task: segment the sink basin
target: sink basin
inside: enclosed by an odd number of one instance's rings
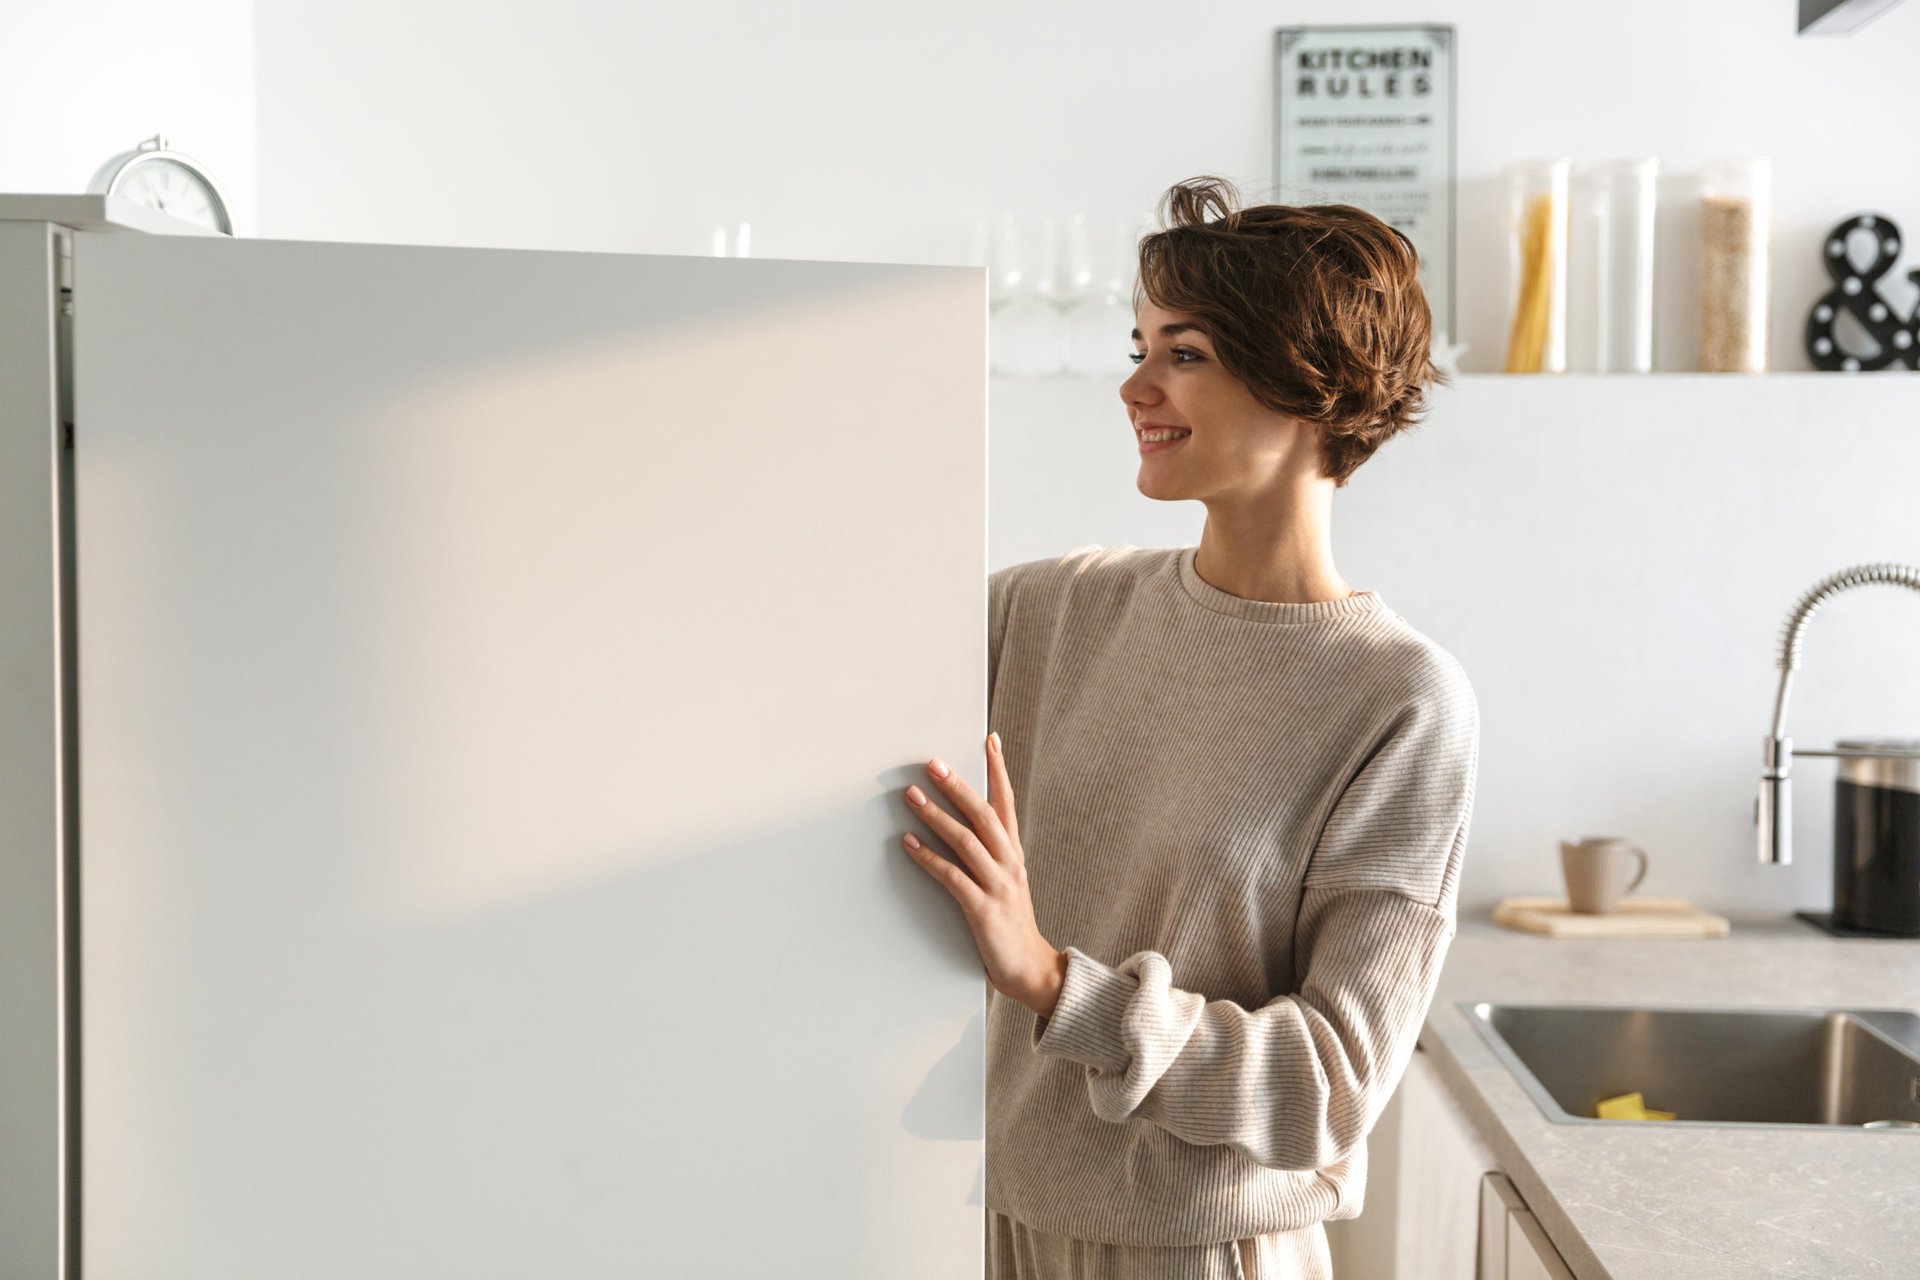
[[[1637,1007],[1592,1005],[1521,1005],[1462,1001],[1457,1005],[1552,1121],[1573,1124],[1901,1129],[1920,1133],[1920,1014],[1904,1009],[1762,1008],[1739,1006]],[[1600,1099],[1638,1091],[1649,1109],[1675,1113],[1675,1120],[1605,1120],[1595,1117]]]

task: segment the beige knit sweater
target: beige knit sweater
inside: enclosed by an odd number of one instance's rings
[[[1452,936],[1478,756],[1478,706],[1461,666],[1369,592],[1330,602],[1274,603],[1242,599],[1208,585],[1193,569],[1194,548],[1142,549],[1123,544],[1013,565],[990,574],[989,723],[1003,740],[1040,931],[1069,957],[1065,985],[1051,1018],[989,991],[986,1205],[1045,1232],[1116,1244],[1177,1245],[1230,1241],[1360,1214],[1365,1188],[1365,1138],[1408,1065]]]

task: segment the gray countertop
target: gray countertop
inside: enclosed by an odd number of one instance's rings
[[[1420,1041],[1547,1233],[1579,1280],[1746,1280],[1751,1277],[1920,1277],[1920,1131],[1746,1129],[1644,1125],[1571,1125],[1550,1121],[1482,1038],[1455,1001],[1920,1008],[1920,940],[1836,938],[1790,915],[1728,913],[1730,936],[1714,939],[1565,939],[1515,932],[1492,923],[1489,910],[1463,910]]]

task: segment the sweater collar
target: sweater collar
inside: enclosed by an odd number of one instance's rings
[[[1376,591],[1360,591],[1341,599],[1310,602],[1267,602],[1239,597],[1214,587],[1199,576],[1194,567],[1197,545],[1175,549],[1175,560],[1179,584],[1184,594],[1197,603],[1214,612],[1257,622],[1295,624],[1384,612],[1387,606]]]

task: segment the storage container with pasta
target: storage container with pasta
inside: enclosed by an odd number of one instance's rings
[[[1504,367],[1505,372],[1565,372],[1566,366],[1567,237],[1570,158],[1559,158],[1511,165],[1507,171],[1510,247],[1508,303],[1508,337]]]

